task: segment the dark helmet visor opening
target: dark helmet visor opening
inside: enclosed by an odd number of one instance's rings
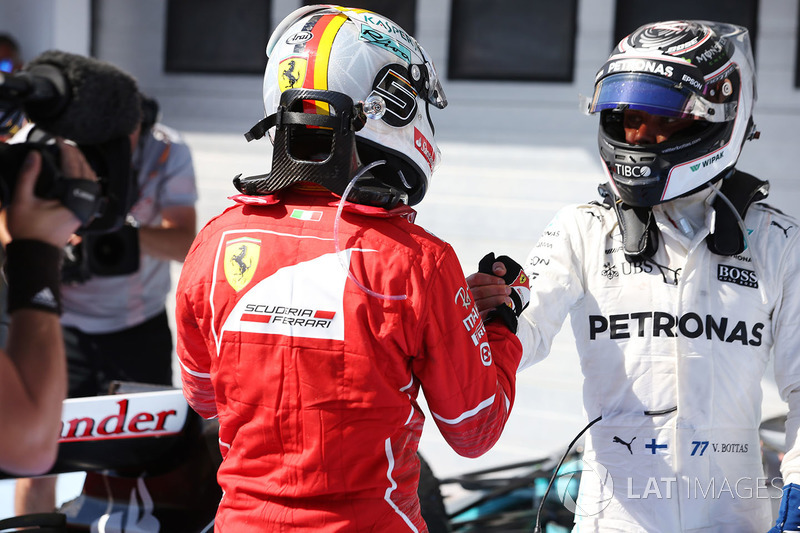
[[[690,105],[693,95],[692,91],[687,88],[678,86],[670,80],[650,75],[634,73],[625,73],[610,76],[600,81],[597,85],[589,111],[593,113],[605,110],[637,109],[652,114],[674,117],[687,118],[691,116]]]
[[[688,118],[692,117],[713,122],[725,122],[735,119],[737,107],[735,99],[725,103],[714,103],[701,96],[687,85],[676,83],[668,79],[649,74],[627,72],[608,76],[597,83],[593,97],[590,102],[583,105],[586,112],[593,113],[605,110],[615,110],[634,109],[657,115],[679,118]]]

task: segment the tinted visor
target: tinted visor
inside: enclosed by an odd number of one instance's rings
[[[680,118],[696,118],[714,122],[722,122],[732,120],[736,113],[736,102],[713,103],[700,96],[687,85],[676,83],[664,77],[638,73],[621,73],[608,76],[597,83],[592,100],[584,107],[589,114],[605,110],[615,110],[634,109],[657,115]]]

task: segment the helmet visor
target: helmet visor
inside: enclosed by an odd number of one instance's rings
[[[432,61],[420,44],[418,46],[424,61],[423,70],[423,74],[425,77],[425,90],[423,93],[426,101],[440,109],[447,107],[447,99]]]
[[[584,102],[583,108],[590,114],[609,109],[614,110],[634,109],[657,115],[681,118],[695,118],[713,122],[724,122],[732,120],[736,114],[736,102],[713,103],[699,95],[687,85],[681,84],[659,76],[637,73],[622,73],[609,76],[599,81],[596,86],[593,98]]]

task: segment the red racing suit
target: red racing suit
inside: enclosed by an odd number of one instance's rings
[[[416,398],[421,387],[434,420],[450,446],[461,455],[475,458],[490,449],[500,436],[514,400],[515,373],[521,356],[521,343],[501,322],[481,322],[453,248],[413,223],[414,210],[404,206],[390,211],[347,203],[337,224],[337,196],[284,191],[280,196],[236,197],[237,204],[209,222],[197,237],[185,261],[177,290],[178,355],[182,366],[183,391],[190,405],[205,418],[218,417],[223,461],[217,477],[224,492],[215,523],[216,531],[426,531],[416,492],[420,468],[416,453],[424,419]]]

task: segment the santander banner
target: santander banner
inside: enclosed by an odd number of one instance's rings
[[[189,408],[180,390],[173,390],[69,399],[63,402],[61,424],[60,443],[163,436],[177,434],[184,426]]]

